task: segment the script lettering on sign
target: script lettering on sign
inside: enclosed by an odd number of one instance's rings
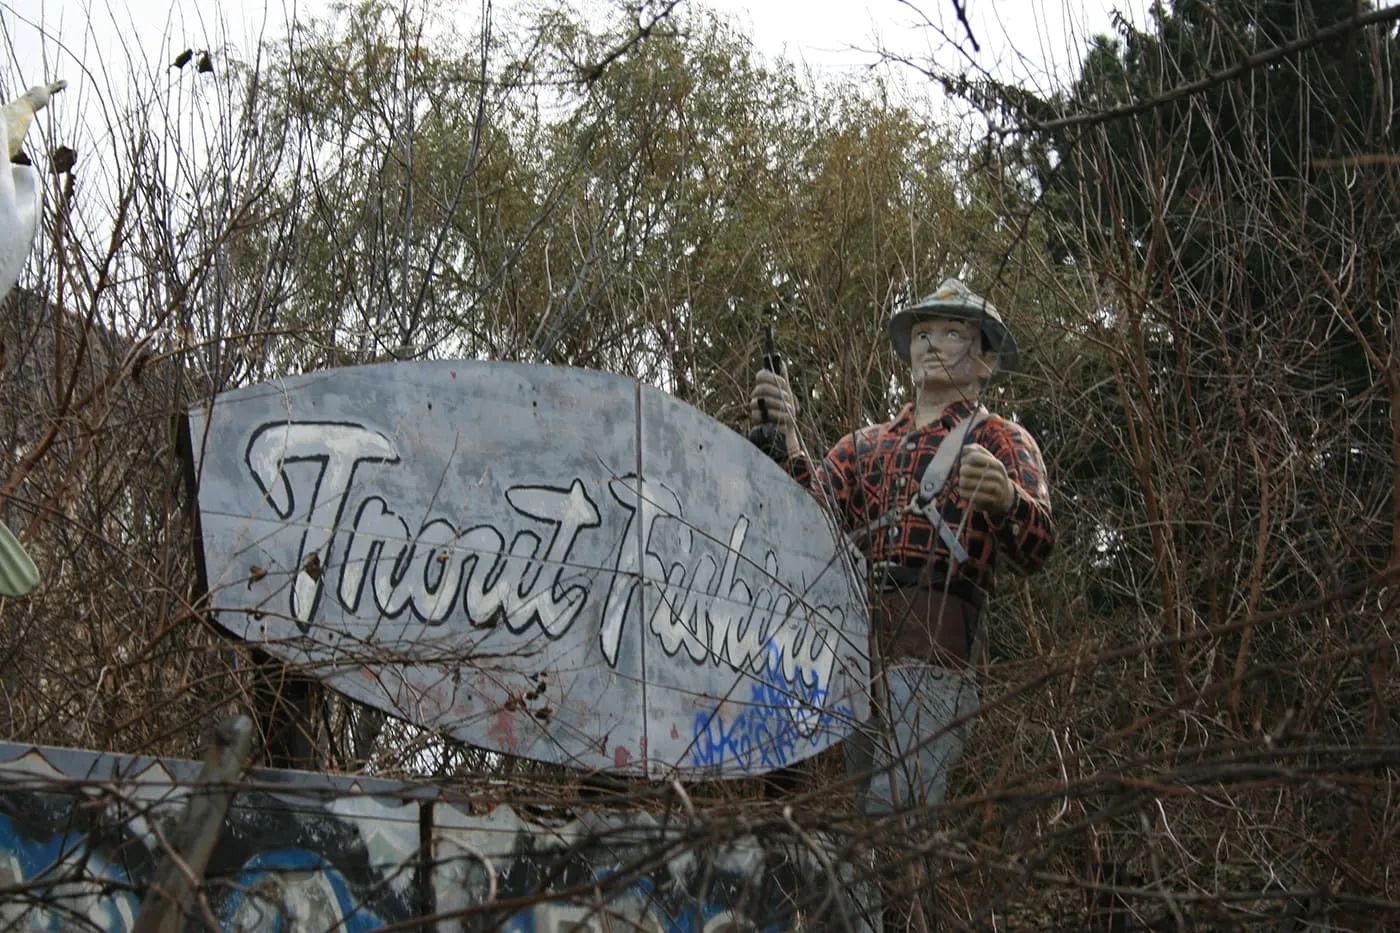
[[[336,579],[335,596],[345,613],[397,618],[407,612],[426,625],[439,625],[455,613],[477,628],[501,623],[517,634],[535,628],[552,639],[565,635],[599,588],[570,561],[578,536],[601,525],[599,511],[579,477],[564,488],[532,485],[508,487],[504,496],[519,523],[506,529],[485,523],[463,528],[446,516],[429,518],[416,529],[380,495],[357,495],[355,479],[367,464],[392,465],[402,462],[392,442],[379,432],[357,424],[287,422],[259,427],[249,439],[246,459],[251,478],[279,518],[304,524],[287,611],[304,633],[311,628],[328,579]],[[697,665],[721,663],[762,676],[776,674],[807,691],[824,689],[833,676],[838,656],[814,627],[812,615],[840,622],[840,608],[807,606],[799,597],[776,584],[778,556],[768,549],[758,562],[744,551],[750,520],[736,515],[726,540],[700,548],[676,492],[660,484],[629,475],[609,481],[612,502],[630,514],[605,581],[598,646],[609,666],[616,666],[626,618],[647,580],[652,594],[642,623],[668,657],[684,656]],[[312,465],[306,472],[289,468],[294,464]]]
[[[867,632],[858,558],[812,496],[738,434],[681,402],[627,377],[559,367],[438,361],[346,367],[224,393],[190,412],[187,450],[197,490],[209,606],[221,626],[290,663],[304,665],[348,696],[478,747],[588,768],[714,776],[751,774],[806,758],[837,742],[865,711]]]
[[[321,597],[321,573],[306,569],[312,556],[324,553],[340,520],[356,469],[363,463],[398,463],[399,457],[391,442],[382,434],[358,425],[323,423],[282,423],[262,426],[251,435],[245,457],[253,479],[276,514],[284,520],[293,520],[299,500],[304,501],[306,531],[302,537],[297,562],[299,569],[291,593],[291,615],[305,631]],[[313,464],[312,480],[305,496],[299,496],[287,467],[299,463]],[[317,526],[318,507],[329,503],[334,510],[330,522]]]
[[[483,627],[504,619],[514,632],[536,625],[555,638],[567,630],[587,597],[586,587],[565,583],[568,553],[581,529],[598,525],[598,513],[577,479],[567,491],[539,486],[515,487],[507,491],[506,498],[517,514],[540,525],[516,531],[507,549],[503,532],[487,524],[461,530],[445,519],[430,520],[411,536],[408,523],[377,495],[365,498],[352,521],[343,554],[334,554],[334,538],[352,498],[355,469],[364,463],[398,463],[400,459],[391,442],[380,433],[358,425],[307,423],[263,426],[250,439],[247,460],[252,477],[279,518],[290,519],[304,500],[308,524],[298,554],[288,610],[303,632],[308,631],[333,560],[340,564],[338,599],[348,613],[358,613],[368,587],[375,612],[394,619],[408,609],[421,621],[440,624],[458,605],[472,623]],[[285,466],[301,461],[317,464],[306,490],[299,490]],[[334,518],[319,528],[313,518],[321,508]],[[542,534],[549,536],[541,552]]]
[[[778,578],[777,556],[770,550],[763,554],[761,567],[743,552],[750,521],[745,516],[736,516],[717,563],[714,554],[697,552],[695,529],[684,521],[682,504],[675,492],[659,484],[629,476],[613,480],[609,487],[617,504],[632,513],[623,537],[603,613],[599,645],[609,663],[616,663],[625,618],[645,579],[655,581],[657,593],[643,623],[669,657],[684,654],[697,664],[721,662],[756,675],[778,675],[793,687],[819,691],[829,685],[838,661],[836,653],[813,625],[812,611],[839,623],[842,613],[835,607],[808,607],[797,597],[772,583]],[[798,721],[820,716],[820,711],[800,702],[791,704]]]

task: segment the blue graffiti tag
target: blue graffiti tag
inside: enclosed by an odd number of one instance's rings
[[[790,682],[783,674],[776,650],[770,650],[770,659],[763,680],[752,684],[748,704],[732,700],[695,714],[690,762],[697,767],[722,767],[728,764],[746,771],[784,767],[802,759],[845,737],[853,717],[849,705],[828,705],[829,689],[821,685],[815,671],[807,675],[799,668]],[[721,714],[723,706],[738,710],[725,719]]]
[[[58,833],[45,840],[31,838],[20,831],[9,818],[0,814],[0,883],[11,891],[0,905],[0,929],[26,928],[37,931],[56,931],[84,927],[111,933],[122,933],[133,925],[141,904],[125,871],[90,850],[86,835],[74,832]],[[27,888],[27,897],[18,896]]]
[[[301,849],[282,849],[257,854],[247,861],[226,904],[223,927],[226,931],[257,930],[261,933],[281,933],[288,930],[315,929],[334,929],[354,933],[364,933],[384,925],[383,921],[359,902],[345,878],[327,861],[317,854]]]

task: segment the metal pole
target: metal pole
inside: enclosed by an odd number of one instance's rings
[[[217,730],[201,771],[191,791],[179,824],[155,877],[149,887],[132,933],[178,933],[218,838],[251,749],[254,723],[247,715],[240,715],[224,722]]]

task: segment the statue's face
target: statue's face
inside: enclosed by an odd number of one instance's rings
[[[957,388],[972,392],[979,388],[991,374],[991,367],[983,356],[980,324],[972,321],[947,318],[928,318],[916,322],[911,329],[910,358],[912,374],[916,383],[927,388]]]

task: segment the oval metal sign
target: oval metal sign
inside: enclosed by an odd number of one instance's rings
[[[356,699],[478,747],[569,765],[652,776],[743,776],[791,764],[837,743],[867,711],[867,626],[860,560],[811,495],[739,435],[691,407],[634,380],[586,370],[520,364],[438,361],[371,365],[309,374],[225,393],[189,414],[209,603],[220,626],[307,670]]]

